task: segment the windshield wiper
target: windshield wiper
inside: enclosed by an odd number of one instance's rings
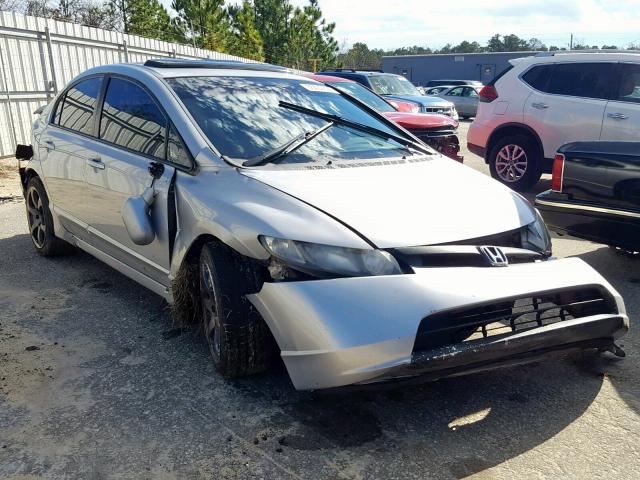
[[[399,143],[406,148],[411,147],[425,154],[434,154],[428,148],[403,136],[387,132],[383,130],[346,119],[337,115],[322,112],[298,105],[283,101],[279,101],[279,106],[327,120],[336,124],[346,126],[358,130],[386,139],[391,139]]]
[[[244,161],[242,165],[246,167],[262,165],[268,163],[274,162],[279,159],[293,152],[320,134],[334,125],[334,121],[329,121],[329,122],[316,130],[305,132],[299,135],[283,145],[272,150],[262,155]]]

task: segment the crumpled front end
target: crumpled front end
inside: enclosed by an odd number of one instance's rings
[[[535,359],[547,353],[587,348],[609,348],[628,328],[628,320],[622,298],[605,279],[580,259],[571,258],[510,265],[506,267],[469,267],[415,268],[415,274],[266,283],[259,293],[248,296],[270,327],[295,387],[301,390],[325,389],[413,377],[435,379]]]

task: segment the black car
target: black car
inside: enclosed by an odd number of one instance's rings
[[[640,142],[613,142],[592,141],[568,143],[560,148],[554,162],[552,184],[552,189],[538,195],[535,202],[550,230],[635,252],[640,251]]]

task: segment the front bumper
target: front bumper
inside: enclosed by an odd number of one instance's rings
[[[273,283],[264,284],[261,292],[248,296],[268,324],[281,350],[281,354],[295,388],[302,390],[325,389],[421,375],[428,379],[490,368],[513,359],[536,358],[542,350],[562,351],[581,345],[583,349],[610,342],[627,332],[628,322],[622,298],[606,280],[580,259],[571,258],[496,268],[468,267],[424,268],[416,269],[416,274]],[[579,318],[500,337],[488,337],[475,344],[476,340],[454,344],[430,350],[414,351],[418,330],[424,318],[441,312],[526,295],[533,292],[552,292],[581,286],[598,288],[607,292],[616,305],[610,315]]]

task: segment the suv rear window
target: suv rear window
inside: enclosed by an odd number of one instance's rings
[[[529,70],[522,76],[522,80],[529,85],[537,90],[544,92],[548,92],[548,84],[554,66],[552,63],[547,65],[541,65],[535,66]]]
[[[613,82],[613,78],[614,64],[608,63],[567,63],[565,64],[557,64],[554,69],[549,85],[548,92],[554,94],[588,98],[603,99],[608,99],[610,92],[610,88]]]

